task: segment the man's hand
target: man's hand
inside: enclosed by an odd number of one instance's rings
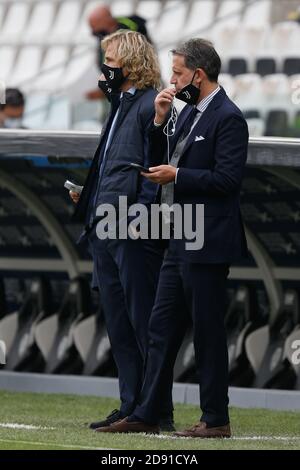
[[[78,193],[73,191],[69,191],[69,194],[73,202],[76,204],[78,203],[80,197],[80,193],[79,195]]]
[[[148,178],[151,181],[158,184],[163,185],[167,184],[173,181],[175,181],[176,175],[176,168],[170,165],[159,165],[161,166],[153,167],[149,168],[150,173],[141,173],[144,177]]]
[[[176,90],[173,88],[168,88],[163,90],[157,95],[157,96],[155,100],[155,109],[156,113],[155,118],[155,122],[158,124],[162,124],[165,120],[170,110],[171,106],[172,103],[176,93]]]

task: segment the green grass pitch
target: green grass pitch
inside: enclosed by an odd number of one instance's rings
[[[222,440],[212,439],[207,440],[174,438],[166,433],[160,436],[152,436],[132,434],[122,435],[98,434],[88,429],[88,423],[96,419],[103,418],[113,409],[118,407],[117,400],[83,396],[35,394],[24,393],[0,392],[0,449],[21,450],[25,449],[50,450],[80,449],[159,450],[191,450],[212,449],[229,450],[240,449],[300,449],[300,412],[281,412],[258,409],[231,409],[231,423],[234,438]],[[196,406],[184,405],[176,405],[175,418],[177,429],[181,429],[197,422],[199,418],[199,410]]]

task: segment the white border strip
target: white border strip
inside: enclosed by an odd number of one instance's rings
[[[19,392],[69,394],[77,395],[119,398],[119,391],[118,380],[113,378],[99,377],[75,376],[51,375],[44,374],[24,373],[0,371],[0,389],[10,391]],[[229,390],[230,406],[245,408],[262,408],[267,409],[300,411],[300,391],[274,390],[264,390],[244,388],[237,388],[231,387]],[[191,384],[175,383],[173,389],[173,398],[175,403],[192,404],[199,405],[199,385]]]

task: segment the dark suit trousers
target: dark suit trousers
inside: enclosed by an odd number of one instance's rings
[[[99,240],[94,233],[89,236],[89,241],[94,263],[94,278],[99,288],[104,316],[113,354],[118,370],[121,404],[121,415],[125,417],[133,411],[142,386],[146,354],[148,346],[148,324],[154,301],[163,255],[162,249],[155,242],[146,240]],[[162,411],[162,416],[170,416],[173,410],[172,401],[172,381],[170,381]]]
[[[149,333],[150,337],[145,378],[139,403],[130,419],[143,421],[154,424],[158,422],[161,401],[172,377],[175,360],[186,330],[189,314],[193,321],[195,356],[200,388],[200,407],[202,411],[201,420],[213,427],[229,423],[228,410],[228,360],[226,336],[224,324],[226,289],[226,280],[229,272],[228,265],[198,264],[193,264],[182,261],[178,255],[174,244],[171,240],[169,250],[163,263],[154,307],[149,324]]]

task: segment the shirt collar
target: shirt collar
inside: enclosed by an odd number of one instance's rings
[[[200,102],[197,106],[197,108],[199,111],[199,112],[203,113],[206,109],[217,93],[220,91],[221,88],[218,84],[218,87],[212,92],[202,100]]]
[[[125,92],[127,93],[131,93],[129,94],[134,95],[136,91],[136,88],[135,87],[131,87],[130,89]],[[121,100],[124,95],[124,92],[121,92],[120,98]]]

